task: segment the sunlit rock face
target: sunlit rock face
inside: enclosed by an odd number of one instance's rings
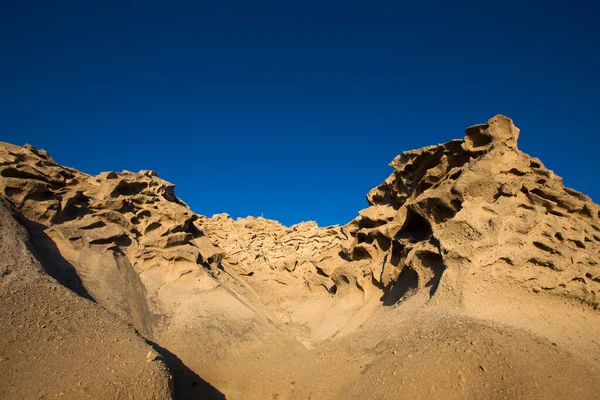
[[[541,312],[537,306],[515,312],[513,302],[573,302],[584,307],[581,321],[599,306],[600,274],[600,207],[580,192],[563,187],[562,179],[516,147],[520,131],[508,117],[497,115],[484,124],[468,127],[464,138],[399,154],[390,164],[393,174],[367,194],[368,207],[359,211],[357,217],[344,226],[319,227],[312,221],[286,227],[270,219],[248,217],[234,220],[224,213],[209,218],[195,213],[175,195],[173,185],[159,178],[155,171],[108,172],[93,176],[59,165],[43,150],[0,143],[0,191],[23,220],[44,271],[73,292],[93,301],[169,352],[179,361],[171,363],[177,394],[193,396],[204,394],[209,386],[204,379],[233,398],[258,398],[275,393],[276,386],[257,384],[258,376],[278,366],[285,360],[302,359],[288,375],[315,378],[306,368],[315,354],[365,335],[366,331],[387,332],[379,323],[389,328],[399,312],[436,309],[528,330],[527,313]],[[536,334],[554,338],[551,328],[540,329]],[[306,395],[278,388],[289,397]],[[599,344],[593,345],[589,354],[600,354]],[[586,329],[599,326],[597,315]],[[238,368],[251,360],[252,368]],[[520,320],[508,316],[520,313]],[[497,299],[493,307],[486,302]]]

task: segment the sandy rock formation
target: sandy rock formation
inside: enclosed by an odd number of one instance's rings
[[[29,146],[21,148],[6,145],[0,152],[3,161],[0,170],[3,192],[11,197],[31,225],[34,239],[46,243],[54,243],[62,256],[75,267],[76,273],[63,265],[57,265],[49,256],[48,269],[57,279],[78,293],[84,290],[105,308],[132,322],[136,328],[146,336],[152,337],[153,314],[162,315],[159,290],[164,285],[186,275],[185,280],[194,280],[212,289],[215,285],[201,266],[217,262],[209,257],[203,258],[201,251],[206,255],[219,253],[193,224],[199,218],[174,196],[174,186],[158,178],[154,171],[103,173],[95,177],[58,165],[44,152]]]
[[[29,240],[27,232],[19,221],[21,217],[10,202],[0,195],[0,312],[1,316],[0,333],[0,397],[4,399],[70,398],[163,399],[171,397],[171,377],[159,355],[148,360],[147,354],[155,352],[131,327],[98,305],[84,299],[67,289],[45,274],[37,257],[37,250]]]
[[[221,263],[225,252],[213,244],[198,227],[198,215],[192,213],[186,205],[174,196],[174,186],[162,180],[152,171],[104,173],[94,177],[57,164],[44,152],[29,146],[19,147],[6,144],[0,148],[0,190],[12,199],[25,218],[34,244],[38,247],[46,271],[64,285],[80,295],[89,298],[133,325],[144,337],[157,343],[171,353],[181,355],[183,363],[176,365],[175,389],[193,398],[209,386],[197,374],[209,376],[214,382],[228,379],[220,370],[240,358],[248,357],[244,349],[253,354],[274,342],[286,349],[302,348],[301,344],[281,332],[274,323],[277,319],[261,302],[252,289],[246,286],[241,277]],[[188,370],[187,364],[194,366],[195,375]]]
[[[483,281],[493,279],[508,285],[518,285],[537,293],[541,292],[570,297],[597,308],[600,303],[599,295],[600,207],[583,194],[563,186],[561,178],[543,166],[541,161],[519,151],[516,144],[519,132],[509,118],[498,115],[485,124],[467,127],[465,139],[403,153],[392,161],[393,174],[366,196],[371,206],[361,212],[352,235],[355,239],[349,251],[352,260],[372,260],[374,278],[389,290],[389,301],[393,302],[415,291],[426,291],[431,297],[440,289],[447,301],[460,302]]]
[[[467,128],[465,139],[402,153],[392,161],[393,174],[366,196],[369,206],[345,226],[320,227],[309,221],[288,228],[275,221],[251,217],[234,220],[224,213],[209,218],[193,213],[174,193],[174,187],[152,171],[104,173],[94,177],[55,163],[46,152],[27,146],[0,145],[0,192],[12,200],[22,217],[44,270],[78,295],[91,299],[122,320],[129,321],[144,337],[160,345],[174,376],[175,390],[180,398],[222,397],[215,387],[231,398],[343,398],[366,398],[376,391],[381,398],[438,396],[556,398],[569,394],[562,387],[577,381],[579,398],[592,398],[598,389],[600,353],[598,309],[600,305],[600,207],[583,194],[564,187],[560,178],[535,159],[517,150],[518,130],[509,118],[499,115],[480,125]],[[380,392],[372,388],[373,381],[388,377]],[[408,347],[421,349],[421,357],[414,361]],[[428,385],[432,373],[441,377],[436,385]],[[337,367],[325,373],[328,361]],[[480,375],[491,368],[495,375]],[[521,358],[527,350],[532,358]]]

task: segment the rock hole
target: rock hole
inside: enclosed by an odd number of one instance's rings
[[[548,252],[552,254],[557,254],[561,255],[562,253],[559,251],[543,243],[536,241],[534,241],[533,244],[536,247],[541,250]]]
[[[397,267],[400,263],[402,257],[402,253],[404,248],[404,246],[397,242],[393,242],[391,248],[392,246],[392,252],[390,262],[393,265]]]
[[[415,293],[418,288],[418,275],[416,271],[409,267],[404,267],[396,282],[389,285],[389,289],[380,299],[383,303],[384,306],[390,306],[396,304],[411,293]]]
[[[527,173],[516,168],[511,168],[508,172],[508,173],[519,176],[523,176]]]
[[[485,125],[479,125],[467,128],[465,131],[466,135],[465,141],[470,144],[472,148],[477,148],[486,146],[490,144],[493,140],[492,136],[485,131],[490,127],[487,124]]]
[[[170,186],[166,186],[162,195],[163,198],[171,202],[174,202],[178,204],[186,206],[184,202],[183,202],[175,196],[174,187],[174,185]]]
[[[584,205],[581,209],[576,211],[579,214],[587,217],[591,219],[593,218],[593,216],[592,212],[587,205]]]
[[[74,179],[75,175],[71,172],[66,170],[61,170],[57,173],[64,179],[62,180]]]
[[[358,244],[364,243],[371,244],[373,243],[373,237],[367,233],[365,232],[358,232],[357,234],[357,238]]]
[[[541,260],[535,257],[530,259],[527,262],[535,265],[544,267],[549,268],[553,270],[559,271],[559,269],[555,266],[553,262],[545,260]]]
[[[126,247],[130,245],[131,245],[132,241],[131,240],[127,235],[123,234],[122,235],[114,236],[106,238],[103,238],[95,239],[89,242],[89,244],[114,244],[118,246]]]
[[[43,176],[37,175],[11,167],[10,167],[0,171],[0,175],[4,177],[10,178],[25,179],[29,179],[38,181],[49,182]]]
[[[415,191],[417,196],[419,195],[428,189],[430,189],[433,185],[433,183],[429,182],[422,181],[422,182],[419,186]]]
[[[25,198],[28,200],[32,200],[38,202],[42,202],[46,201],[51,200],[54,198],[54,194],[49,190],[39,190],[41,191],[37,191],[27,194]]]
[[[142,220],[143,219],[151,216],[151,215],[150,211],[146,210],[144,210],[140,212],[136,215],[136,217],[138,220]]]
[[[146,234],[161,227],[163,225],[158,222],[154,221],[147,226],[145,230],[145,234]]]
[[[73,196],[65,200],[61,210],[56,214],[52,220],[52,222],[58,224],[77,219],[89,213],[89,204],[90,198],[79,192]]]
[[[135,210],[135,205],[130,201],[123,201],[122,205],[121,206],[118,210],[120,213],[134,213],[136,209]]]
[[[111,194],[112,197],[125,196],[131,196],[136,195],[140,193],[149,186],[146,182],[132,182],[120,181]]]
[[[556,196],[552,194],[545,192],[537,187],[530,192],[546,200],[548,200],[555,203],[558,205],[560,205],[564,203]]]
[[[582,201],[589,201],[589,200],[586,195],[583,194],[573,189],[565,187],[566,188],[563,188],[566,193]]]
[[[344,260],[347,261],[352,261],[352,258],[349,249],[345,248],[343,248],[343,249],[339,251],[338,256]]]
[[[458,179],[461,175],[462,174],[462,170],[460,170],[454,173],[449,176],[449,179],[454,180]]]
[[[560,241],[562,242],[564,239],[563,235],[559,232],[557,232],[554,236]]]
[[[535,210],[535,207],[534,207],[530,205],[524,204],[520,204],[519,203],[518,208],[523,208],[529,210]]]
[[[506,257],[500,257],[499,260],[501,260],[512,266],[514,266],[514,262],[510,258]]]
[[[378,227],[383,225],[386,224],[386,221],[380,220],[374,221],[363,217],[359,222],[360,229],[361,228],[365,228],[370,229]]]
[[[429,239],[433,232],[430,223],[422,216],[411,209],[408,209],[406,219],[402,227],[396,235],[395,239],[408,239],[415,242]]]
[[[391,244],[391,239],[387,237],[382,234],[378,234],[374,237],[376,237],[377,244],[379,248],[383,251],[387,252],[390,248]]]
[[[8,154],[14,157],[14,161],[21,162],[25,161],[27,157],[25,155],[18,153],[16,153],[12,151],[8,151]]]
[[[569,241],[575,244],[578,248],[585,249],[586,247],[584,243],[579,240],[575,239],[569,239]]]
[[[451,201],[451,205],[457,214],[462,208],[462,202],[458,199],[452,199]]]
[[[452,218],[456,215],[457,211],[456,206],[460,211],[461,203],[457,201],[453,204],[452,202],[450,205],[440,199],[428,199],[427,203],[431,206],[430,211],[436,223],[442,223]]]
[[[79,229],[86,230],[95,229],[103,227],[107,226],[106,225],[103,221],[97,221],[85,226],[83,226]]]
[[[17,195],[23,192],[23,190],[18,188],[10,187],[5,187],[4,192],[4,193],[7,197],[11,197],[15,195]]]
[[[352,259],[352,260],[356,261],[368,259],[372,259],[372,257],[368,250],[361,246],[355,246],[353,250]]]
[[[194,217],[188,219],[182,223],[177,225],[163,233],[161,236],[166,236],[172,234],[181,232],[188,233],[192,234],[192,237],[196,238],[204,235],[196,226],[192,223],[197,220],[197,216],[192,216]]]

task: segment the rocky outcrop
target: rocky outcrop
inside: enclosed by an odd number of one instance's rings
[[[392,161],[393,174],[367,195],[370,207],[360,211],[356,219],[344,227],[318,228],[313,225],[300,224],[288,229],[273,221],[249,218],[233,221],[225,215],[202,220],[202,226],[213,240],[226,250],[226,259],[250,269],[241,273],[252,274],[267,267],[273,270],[286,270],[302,277],[309,287],[321,286],[334,293],[348,283],[361,289],[372,284],[384,291],[384,303],[392,304],[415,292],[425,292],[432,297],[440,287],[460,302],[465,281],[451,276],[492,275],[497,279],[521,286],[535,293],[550,293],[577,299],[595,307],[599,305],[598,282],[600,208],[585,195],[563,186],[561,179],[537,160],[517,150],[518,130],[506,116],[496,116],[486,123],[467,128],[465,139],[403,153]]]
[[[394,332],[388,316],[395,312],[440,307],[465,317],[511,325],[558,341],[556,328],[572,334],[566,342],[576,354],[600,356],[600,344],[585,342],[581,323],[600,306],[600,207],[583,194],[564,187],[560,178],[517,148],[519,132],[510,119],[499,115],[480,125],[467,128],[465,138],[402,153],[391,162],[393,173],[367,195],[368,207],[345,226],[318,227],[313,221],[286,227],[273,220],[251,217],[234,220],[225,213],[208,218],[194,213],[174,193],[174,186],[158,177],[156,171],[108,172],[93,176],[57,164],[46,152],[27,146],[0,145],[0,193],[15,203],[45,271],[66,287],[132,324],[142,335],[175,356],[171,365],[175,377],[175,390],[180,396],[219,395],[202,377],[234,397],[246,398],[260,371],[266,371],[283,360],[304,359],[309,366],[308,349],[334,349],[333,340],[363,338],[375,332]],[[551,316],[540,311],[543,305],[557,302],[582,306],[579,322],[536,330],[528,324],[534,315],[549,321]],[[516,303],[531,304],[530,308],[515,307]],[[256,398],[271,392],[267,386]],[[254,365],[242,370],[235,365]],[[545,346],[541,354],[552,354]],[[599,324],[588,322],[591,330]]]
[[[352,234],[355,239],[349,250],[351,261],[372,260],[374,278],[387,288],[388,301],[396,301],[413,292],[426,292],[432,297],[440,288],[459,303],[465,290],[474,290],[474,283],[493,278],[508,284],[521,286],[536,293],[547,293],[574,298],[597,308],[599,304],[600,283],[597,278],[600,249],[600,207],[583,194],[563,186],[561,178],[543,166],[542,162],[519,151],[517,145],[519,131],[509,118],[499,115],[482,124],[468,128],[464,139],[401,154],[392,161],[393,174],[366,196],[371,207],[361,211]]]
[[[279,272],[279,278],[283,284],[289,285],[295,282],[314,290],[320,288],[330,292],[334,291],[335,283],[328,272],[331,266],[321,262],[325,259],[329,260],[337,256],[349,239],[349,233],[345,227],[333,226],[320,229],[315,222],[304,222],[287,228],[276,221],[251,217],[234,220],[225,213],[208,218],[201,218],[200,225],[215,244],[224,249],[224,259],[229,266],[235,266],[236,272],[243,276],[272,277],[274,272]]]
[[[5,145],[0,150],[0,174],[3,178],[0,187],[4,194],[10,196],[24,216],[29,220],[34,242],[54,244],[58,251],[76,270],[71,271],[63,265],[56,265],[52,257],[48,257],[48,271],[68,287],[79,293],[84,291],[107,309],[132,322],[136,328],[150,338],[158,316],[164,315],[159,290],[165,285],[187,275],[185,279],[197,281],[208,289],[216,286],[203,267],[215,267],[219,252],[194,224],[198,218],[186,205],[175,197],[173,185],[158,178],[154,171],[103,173],[95,177],[58,165],[44,152],[30,146],[20,147]]]

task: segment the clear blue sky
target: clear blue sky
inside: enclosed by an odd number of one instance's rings
[[[0,0],[0,140],[22,145],[26,142],[49,151],[56,161],[92,174],[108,170],[158,169],[159,176],[176,184],[176,194],[202,215],[228,211],[233,217],[262,214],[287,224],[314,219],[322,225],[347,222],[366,206],[365,194],[389,175],[388,162],[401,151],[462,137],[465,126],[483,122],[498,112],[512,117],[521,129],[520,149],[538,157],[565,180],[566,184],[600,200],[598,152],[600,105],[600,31],[598,2],[550,1],[455,2],[399,1],[290,2],[282,1],[60,1]]]

